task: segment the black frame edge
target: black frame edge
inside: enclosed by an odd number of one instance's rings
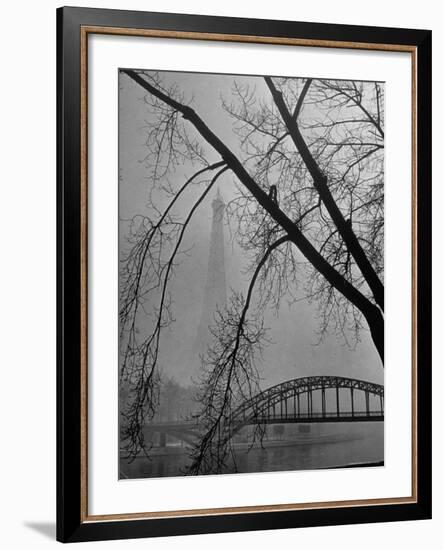
[[[84,8],[66,7],[57,9],[57,541],[70,542],[242,531],[425,519],[431,518],[431,221],[431,31],[266,20]],[[265,36],[295,36],[303,38],[411,45],[417,47],[417,120],[418,188],[417,192],[418,246],[418,326],[417,357],[419,366],[417,384],[418,412],[418,503],[274,512],[260,512],[210,516],[81,523],[80,512],[80,288],[80,24],[87,25],[128,27]]]
[[[418,504],[428,520],[432,517],[432,358],[432,34],[429,30],[417,47],[417,159],[417,192],[417,366],[417,394],[418,404],[417,415],[418,433],[417,450]]]
[[[57,10],[57,213],[57,540],[67,542],[81,525],[80,512],[80,346],[80,154],[80,87],[79,83],[80,53],[78,23],[62,8]]]

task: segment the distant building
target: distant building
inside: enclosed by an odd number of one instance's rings
[[[193,349],[193,354],[196,361],[200,355],[205,353],[210,339],[210,335],[209,326],[213,325],[217,308],[222,310],[225,308],[227,299],[225,267],[224,238],[223,218],[224,216],[225,204],[219,190],[212,202],[212,219],[207,276],[203,299],[201,316]]]

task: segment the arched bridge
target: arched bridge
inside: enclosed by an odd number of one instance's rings
[[[229,423],[231,436],[247,425],[262,424],[338,422],[384,421],[384,386],[375,383],[339,376],[310,376],[293,379],[273,386],[259,393],[243,403],[233,412]],[[144,434],[160,433],[160,445],[164,447],[166,435],[190,443],[200,434],[201,426],[198,419],[180,420],[169,422],[153,422],[145,425]]]
[[[355,379],[337,376],[310,376],[287,381],[268,388],[242,404],[234,411],[232,418],[233,422],[260,423],[278,423],[287,422],[298,423],[325,422],[380,421],[384,419],[384,386],[377,384]]]

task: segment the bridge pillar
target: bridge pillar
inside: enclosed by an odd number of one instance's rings
[[[353,418],[354,416],[354,390],[351,386],[350,390],[351,396],[351,414]]]
[[[324,385],[321,390],[322,400],[322,415],[324,418],[326,411],[326,403],[325,390]]]
[[[366,390],[365,394],[366,408],[366,413],[368,417],[370,415],[369,398],[369,394]]]
[[[336,403],[337,417],[341,416],[340,415],[340,404],[339,391],[339,387],[336,387]]]

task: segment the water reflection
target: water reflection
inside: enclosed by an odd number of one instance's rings
[[[255,472],[300,470],[340,467],[362,464],[382,463],[384,456],[383,422],[372,423],[364,422],[351,424],[285,425],[274,425],[263,442],[264,449],[259,444],[252,446],[249,440],[251,433],[246,431],[237,437],[235,443],[235,464],[229,464],[224,473],[236,472],[240,473]],[[121,459],[120,469],[122,478],[170,477],[182,475],[189,464],[189,447],[182,442],[167,440],[165,447],[154,447],[151,458],[139,457],[129,464]]]

